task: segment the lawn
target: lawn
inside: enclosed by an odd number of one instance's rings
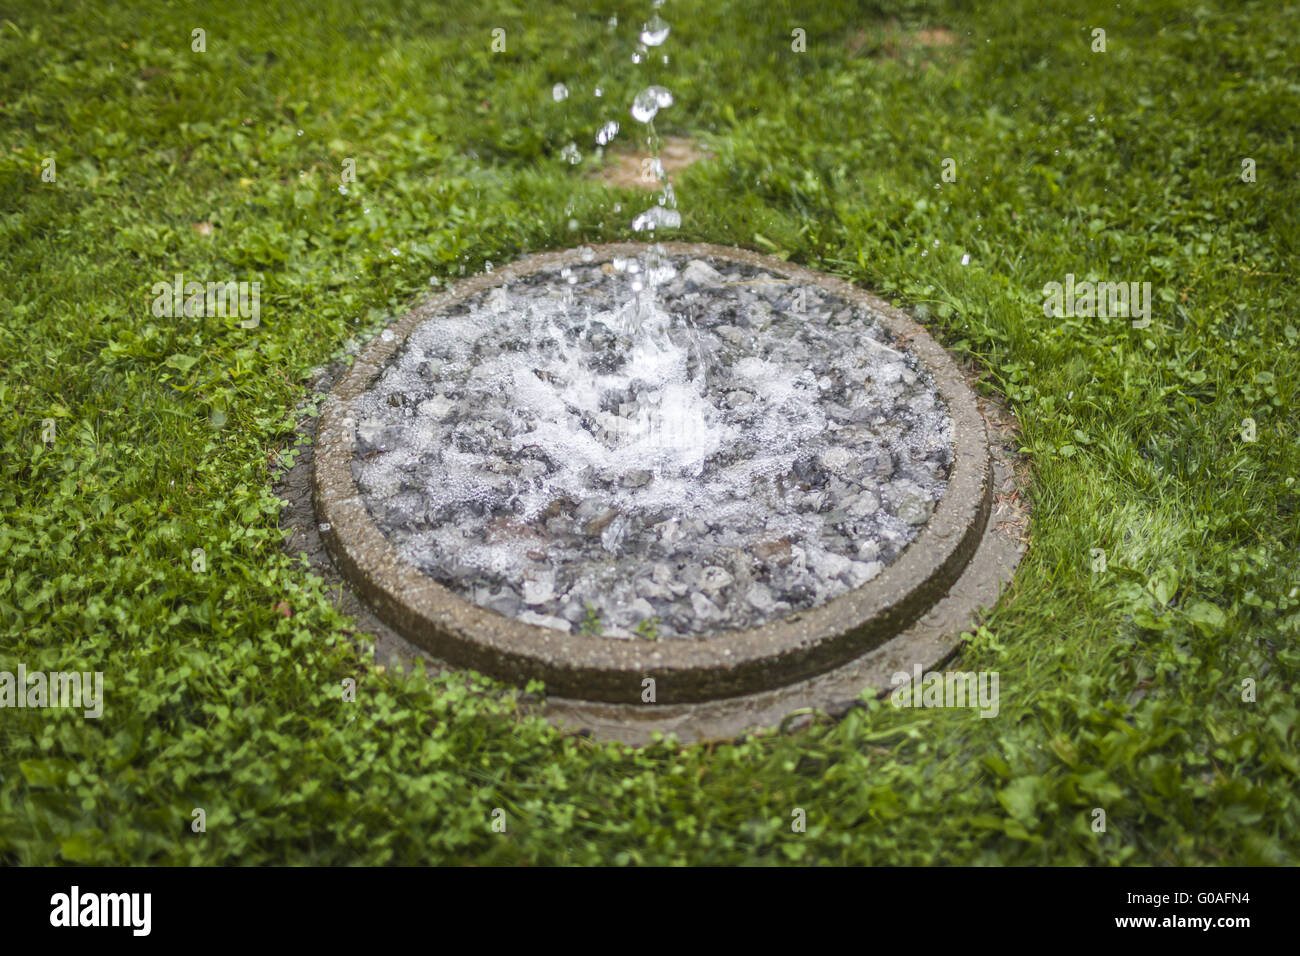
[[[1300,226],[1300,8],[1293,2],[787,2],[669,0],[668,63],[629,59],[649,0],[580,4],[317,0],[276,4],[0,3],[0,669],[103,671],[104,715],[26,708],[0,710],[0,863],[432,863],[1275,864],[1300,862],[1300,487],[1300,294],[1295,277]],[[684,222],[673,238],[751,247],[848,278],[908,308],[1015,409],[1031,478],[1031,544],[1015,581],[950,666],[1000,673],[1000,713],[897,709],[880,700],[798,731],[684,747],[672,739],[638,750],[564,734],[519,713],[518,690],[473,676],[434,679],[382,669],[318,577],[284,547],[274,482],[297,455],[299,421],[319,407],[314,371],[343,357],[430,289],[531,252],[626,238],[647,194],[601,178],[592,135],[609,118],[631,131],[628,103],[647,82],[673,90],[658,129],[709,155],[674,176]],[[1152,283],[1152,321],[1044,315],[1044,285],[1067,278]],[[261,318],[155,316],[151,288],[179,274],[200,281],[260,282]]]

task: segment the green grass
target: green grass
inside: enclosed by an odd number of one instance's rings
[[[631,38],[649,3],[560,5],[319,0],[269,5],[0,5],[0,668],[103,670],[104,717],[25,709],[0,711],[0,861],[11,863],[1295,863],[1300,857],[1297,702],[1300,622],[1297,239],[1300,73],[1295,3],[783,3],[677,0],[666,6],[671,63],[631,67]],[[296,406],[312,400],[310,372],[380,326],[430,286],[533,251],[624,238],[641,195],[607,189],[558,155],[625,111],[636,86],[661,81],[677,95],[659,130],[700,140],[716,157],[679,177],[684,238],[747,246],[845,276],[909,306],[1015,406],[1032,472],[1032,543],[1015,583],[952,666],[1000,672],[1001,713],[896,709],[881,701],[790,735],[634,751],[566,735],[518,714],[515,690],[485,681],[392,675],[374,667],[319,581],[282,549],[273,477],[294,457]],[[1043,317],[1042,286],[1066,276],[1153,283],[1153,324]],[[198,280],[261,281],[262,326],[243,330],[235,318],[155,319],[149,289],[179,272]],[[953,46],[908,43],[920,27],[950,30]],[[343,159],[355,158],[358,182],[338,192]],[[1090,52],[1092,28],[1107,29],[1107,53]],[[507,52],[489,51],[493,28],[507,30]],[[793,28],[806,29],[808,53],[791,52]],[[207,30],[207,52],[191,52],[193,28]],[[791,832],[793,809],[807,810],[807,833]],[[1256,160],[1257,182],[1241,182],[1242,158]],[[356,703],[341,701],[344,678],[358,680]],[[1092,572],[1091,549],[1105,549],[1108,570]],[[191,832],[193,809],[206,810],[206,833]],[[940,180],[945,157],[957,160],[956,182]],[[563,104],[549,98],[557,80],[573,91]]]

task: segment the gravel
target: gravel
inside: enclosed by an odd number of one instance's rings
[[[370,392],[355,401],[354,475],[370,513],[404,558],[466,598],[500,613],[559,631],[592,627],[614,640],[691,639],[758,624],[829,600],[876,577],[910,542],[944,493],[951,462],[951,421],[925,369],[887,334],[869,311],[811,286],[801,287],[731,263],[669,258],[653,253],[634,259],[597,262],[541,273],[475,297],[418,327]]]

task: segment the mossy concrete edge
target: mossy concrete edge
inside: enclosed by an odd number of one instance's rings
[[[745,250],[704,244],[664,243],[669,254],[711,258],[754,266],[778,276],[808,283],[869,307],[929,370],[952,419],[954,460],[945,494],[916,538],[876,579],[824,604],[760,626],[693,641],[624,641],[533,626],[471,604],[402,560],[368,515],[351,474],[354,423],[349,416],[349,404],[368,388],[417,327],[456,302],[507,281],[580,261],[578,249],[534,255],[460,283],[405,314],[366,346],[323,403],[314,456],[313,494],[323,541],[345,579],[386,624],[442,661],[516,683],[539,679],[558,697],[612,704],[641,704],[647,678],[653,680],[657,705],[690,704],[774,691],[836,670],[894,639],[938,604],[962,575],[985,535],[992,496],[992,466],[984,417],[959,368],[931,336],[905,313],[840,279]],[[643,244],[620,243],[593,247],[598,260],[645,251]]]

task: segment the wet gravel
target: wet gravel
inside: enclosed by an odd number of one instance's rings
[[[730,262],[640,257],[542,272],[474,297],[419,327],[370,392],[353,402],[354,476],[370,513],[404,558],[472,602],[531,623],[625,639],[691,639],[754,625],[818,604],[872,580],[908,545],[942,496],[951,464],[951,422],[928,374],[861,305]]]

